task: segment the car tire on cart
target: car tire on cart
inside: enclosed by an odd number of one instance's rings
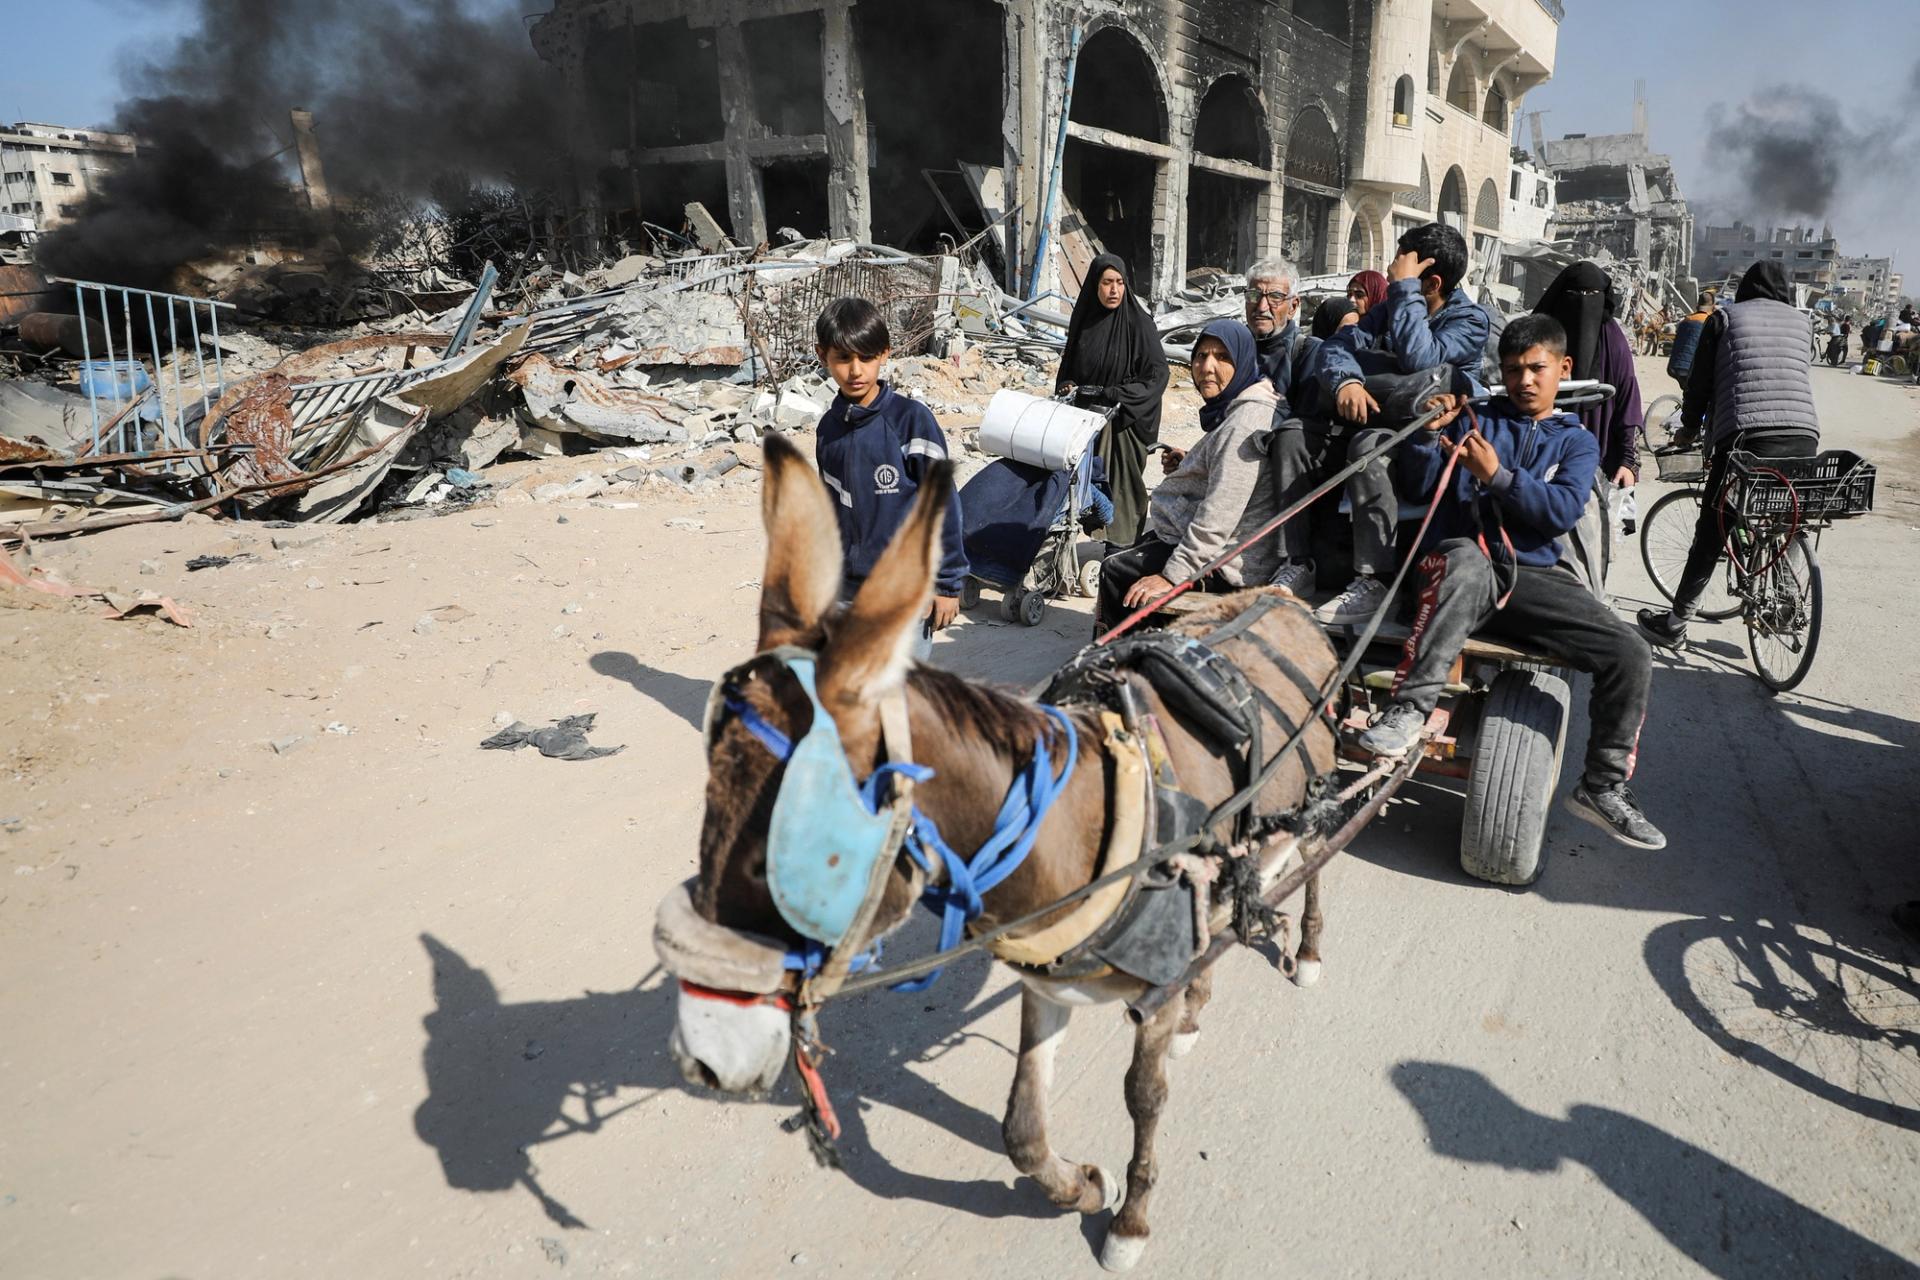
[[[1047,594],[1039,591],[1029,591],[1018,597],[1017,608],[1019,621],[1026,626],[1032,627],[1038,626],[1044,618],[1047,604]]]
[[[1559,777],[1567,729],[1570,693],[1567,681],[1558,674],[1514,668],[1502,671],[1494,680],[1485,700],[1469,776],[1461,838],[1461,867],[1471,876],[1494,883],[1517,886],[1531,884],[1541,872],[1544,838]]]

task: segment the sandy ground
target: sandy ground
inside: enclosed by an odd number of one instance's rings
[[[664,1049],[673,1006],[648,944],[654,902],[691,869],[705,774],[696,726],[710,680],[749,652],[763,545],[751,486],[674,506],[504,506],[412,523],[278,531],[197,523],[111,532],[45,552],[72,582],[167,591],[195,611],[193,630],[0,597],[0,1028],[0,1275],[30,1277],[851,1275],[1093,1274],[1102,1221],[1062,1217],[1004,1160],[998,1136],[1018,1004],[1004,972],[967,962],[924,996],[874,995],[827,1015],[848,1174],[818,1171],[785,1120],[795,1098],[727,1105],[679,1087]],[[1706,629],[1688,657],[1660,662],[1637,788],[1673,843],[1662,855],[1626,851],[1556,817],[1545,876],[1531,891],[1499,891],[1458,872],[1456,794],[1413,787],[1330,872],[1326,981],[1299,992],[1250,952],[1229,957],[1199,1051],[1177,1065],[1145,1275],[1910,1275],[1920,1252],[1920,958],[1885,922],[1886,907],[1920,893],[1920,698],[1913,605],[1920,595],[1920,402],[1912,391],[1816,369],[1828,440],[1882,460],[1879,512],[1825,539],[1827,628],[1814,674],[1798,693],[1773,700],[1750,678],[1738,623]],[[1130,1140],[1119,1088],[1128,1038],[1113,1010],[1080,1015],[1061,1063],[1054,1137],[1067,1156],[1119,1164]],[[940,639],[938,662],[1010,682],[1044,674],[1087,636],[1086,601],[1029,630],[978,617]],[[501,711],[534,722],[591,711],[616,757],[577,764],[478,749]],[[1652,594],[1631,548],[1612,581],[1623,610]],[[239,551],[252,558],[188,574],[189,556]]]

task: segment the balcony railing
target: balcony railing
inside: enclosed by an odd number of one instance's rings
[[[1558,23],[1564,22],[1565,12],[1562,0],[1537,0],[1541,8]]]

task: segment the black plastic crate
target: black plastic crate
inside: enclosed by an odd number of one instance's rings
[[[1730,480],[1737,488],[1739,509],[1750,517],[1791,516],[1797,512],[1801,520],[1831,520],[1861,515],[1871,511],[1877,471],[1875,467],[1857,454],[1847,450],[1832,450],[1808,457],[1762,458],[1740,451],[1730,457]]]

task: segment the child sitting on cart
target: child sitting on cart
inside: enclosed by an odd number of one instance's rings
[[[1596,597],[1564,558],[1560,539],[1575,527],[1587,500],[1598,461],[1597,442],[1574,415],[1555,410],[1555,397],[1571,366],[1564,327],[1549,316],[1534,314],[1513,319],[1499,340],[1505,396],[1495,398],[1474,418],[1461,421],[1466,399],[1453,396],[1426,436],[1405,445],[1396,461],[1406,497],[1425,501],[1435,493],[1450,454],[1458,453],[1456,470],[1422,545],[1424,586],[1389,705],[1359,739],[1361,746],[1380,755],[1399,755],[1415,747],[1468,637],[1476,632],[1544,650],[1593,676],[1585,773],[1566,804],[1570,812],[1634,848],[1663,849],[1666,837],[1646,819],[1628,787],[1649,695],[1651,660],[1648,644]]]

